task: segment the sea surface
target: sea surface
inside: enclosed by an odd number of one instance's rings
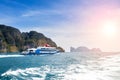
[[[91,53],[87,53],[83,52],[85,53],[63,53],[51,55],[38,55],[40,56],[33,55],[31,56],[27,55],[27,56],[16,54],[11,55],[11,53],[7,54],[0,55],[0,80],[120,80],[120,56],[119,52],[118,54],[111,53],[106,55],[103,55],[107,53],[104,53],[95,54]]]

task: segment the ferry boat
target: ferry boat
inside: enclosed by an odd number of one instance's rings
[[[24,51],[20,54],[25,55],[34,55],[47,54],[54,54],[59,52],[60,51],[55,48],[56,47],[44,46],[43,47],[42,46],[35,48],[30,48],[26,50],[28,51]]]

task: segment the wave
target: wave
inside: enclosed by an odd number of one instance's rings
[[[2,76],[14,76],[12,77],[18,76],[15,78],[18,78],[30,80],[33,79],[31,80],[36,80],[37,78],[41,78],[39,79],[44,80],[45,77],[47,72],[51,71],[50,70],[48,66],[43,66],[45,67],[37,68],[29,68],[23,69],[11,70],[11,69],[1,75]]]
[[[11,70],[11,69],[6,72],[2,74],[1,73],[2,78],[8,77],[6,78],[10,77],[10,79],[20,80],[18,79],[27,80],[58,80],[56,79],[62,80],[62,74],[64,71],[64,70],[59,68],[51,67],[47,65],[45,66],[30,68],[23,69]]]
[[[53,66],[47,65],[38,67],[22,69],[13,70],[11,69],[1,75],[3,77],[7,76],[11,76],[12,79],[19,80],[19,79],[24,80],[119,80],[120,78],[119,74],[120,72],[120,55],[111,55],[113,56],[102,57],[102,58],[85,61],[87,62],[83,64],[71,64],[66,66],[66,68],[61,68],[58,66]]]
[[[24,57],[24,55],[0,55],[0,58],[12,57]]]
[[[67,80],[119,80],[120,78],[119,74],[120,72],[120,55],[110,55],[112,56],[103,57],[105,58],[100,58],[95,60],[89,61],[87,61],[87,65],[79,65],[81,64],[75,65],[70,65],[67,69],[65,73],[65,75],[64,79]]]

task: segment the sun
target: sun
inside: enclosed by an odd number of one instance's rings
[[[103,34],[107,36],[115,36],[117,32],[117,26],[115,22],[106,22],[105,24],[104,22],[103,29]]]

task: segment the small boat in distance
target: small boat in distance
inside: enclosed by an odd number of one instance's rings
[[[24,51],[20,54],[25,55],[34,55],[47,54],[54,54],[59,52],[58,48],[57,50],[56,47],[52,47],[48,46],[48,44],[44,46],[40,46],[36,48],[28,48],[27,51]]]

